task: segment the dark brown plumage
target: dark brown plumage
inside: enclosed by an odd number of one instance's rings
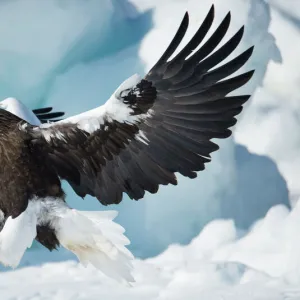
[[[50,165],[44,164],[47,158],[47,154],[31,143],[31,136],[19,127],[25,122],[12,114],[4,110],[0,109],[0,179],[0,208],[4,215],[4,219],[2,225],[9,215],[14,218],[18,217],[27,207],[29,199],[36,197],[42,199],[50,196],[64,199],[64,193],[61,187],[60,179],[54,169]],[[47,230],[43,227],[37,226],[37,240],[51,250],[58,246],[56,237],[52,228],[48,224]]]

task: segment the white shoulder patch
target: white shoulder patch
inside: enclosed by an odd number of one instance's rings
[[[11,98],[7,98],[2,101],[0,101],[0,108],[4,109],[24,120],[29,123],[37,126],[41,124],[40,120],[39,120],[33,112],[29,109],[20,101],[14,98],[9,97]]]
[[[135,74],[123,82],[104,105],[98,107],[89,111],[70,117],[55,123],[49,124],[44,124],[40,125],[40,128],[47,128],[58,125],[67,123],[76,124],[78,128],[87,132],[92,133],[97,130],[103,125],[105,121],[112,122],[116,121],[122,123],[127,123],[132,124],[137,122],[140,120],[150,116],[149,114],[141,115],[132,115],[133,110],[128,105],[124,103],[120,97],[120,93],[125,90],[133,88],[141,79],[139,75]],[[51,139],[53,136],[52,132],[50,136],[45,136],[48,134],[43,133],[47,140]]]
[[[116,90],[114,94],[114,95],[118,100],[120,97],[120,93],[121,95],[122,91],[133,88],[135,86],[141,81],[141,77],[137,74],[134,74],[134,75],[125,80]]]

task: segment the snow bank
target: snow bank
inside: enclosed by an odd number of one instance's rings
[[[272,7],[271,14],[270,31],[274,36],[276,40],[276,45],[280,49],[281,59],[271,62],[268,66],[264,80],[261,87],[257,90],[247,110],[239,122],[235,136],[237,142],[243,144],[253,153],[267,155],[275,161],[281,173],[285,178],[287,182],[291,200],[293,201],[299,197],[300,191],[299,179],[300,175],[300,158],[299,154],[300,138],[299,132],[300,128],[300,121],[299,117],[300,105],[300,84],[299,86],[300,74],[299,70],[300,62],[300,44],[292,41],[298,41],[300,32],[300,2],[289,0],[288,1],[270,0]]]
[[[1,300],[15,299],[20,300],[30,299],[41,300],[51,299],[60,300],[99,299],[130,300],[134,299],[157,300],[180,300],[184,299],[195,300],[201,299],[210,300],[286,300],[299,299],[300,295],[299,280],[300,261],[299,256],[300,244],[297,238],[300,228],[300,204],[298,204],[290,214],[285,206],[276,206],[269,211],[265,218],[256,223],[251,231],[243,237],[234,225],[233,220],[220,220],[209,223],[197,237],[187,246],[172,245],[162,254],[150,260],[134,260],[134,274],[136,281],[132,286],[121,285],[104,276],[98,271],[92,268],[85,268],[73,261],[45,264],[39,267],[29,267],[10,272],[0,274]]]

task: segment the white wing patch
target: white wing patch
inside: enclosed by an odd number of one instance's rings
[[[55,131],[50,131],[52,132],[45,130],[41,132],[43,133],[43,135],[47,142],[50,142],[52,138],[55,138],[65,141],[65,137],[63,133],[60,131],[59,130]]]
[[[139,115],[130,115],[133,111],[129,106],[124,103],[120,97],[120,94],[124,91],[132,88],[139,82],[141,78],[137,75],[133,75],[133,76],[124,81],[104,105],[78,115],[70,117],[55,123],[43,124],[39,125],[41,129],[45,129],[53,126],[68,123],[77,124],[78,128],[85,131],[89,133],[93,133],[94,131],[98,130],[105,120],[109,122],[117,121],[121,123],[135,123],[142,119],[150,116],[149,114]],[[46,140],[50,140],[52,136],[46,133],[46,131],[42,131],[46,139]],[[63,138],[58,136],[57,136],[57,138]]]

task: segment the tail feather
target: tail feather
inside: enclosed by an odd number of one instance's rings
[[[123,227],[113,221],[118,212],[111,211],[91,212],[81,211],[77,211],[73,209],[68,209],[65,214],[59,218],[59,224],[57,232],[57,236],[61,244],[75,254],[83,265],[90,264],[99,269],[108,276],[120,281],[125,280],[132,283],[134,279],[131,274],[132,268],[132,261],[133,255],[125,246],[131,242],[123,235],[125,231]]]
[[[112,221],[117,217],[118,213],[117,211],[81,211],[80,213],[88,218],[95,223],[95,224],[103,233],[117,248],[127,256],[133,259],[134,258],[132,254],[125,246],[130,245],[130,240],[124,235],[125,229],[120,225]]]
[[[98,269],[99,269],[106,275],[120,282],[124,280],[128,282],[134,282],[134,279],[131,273],[132,271],[132,265],[128,261],[128,257],[126,257],[121,253],[116,260],[108,260],[106,254],[102,252],[83,252],[78,254],[78,258],[82,264],[86,266],[90,263],[91,264]]]

